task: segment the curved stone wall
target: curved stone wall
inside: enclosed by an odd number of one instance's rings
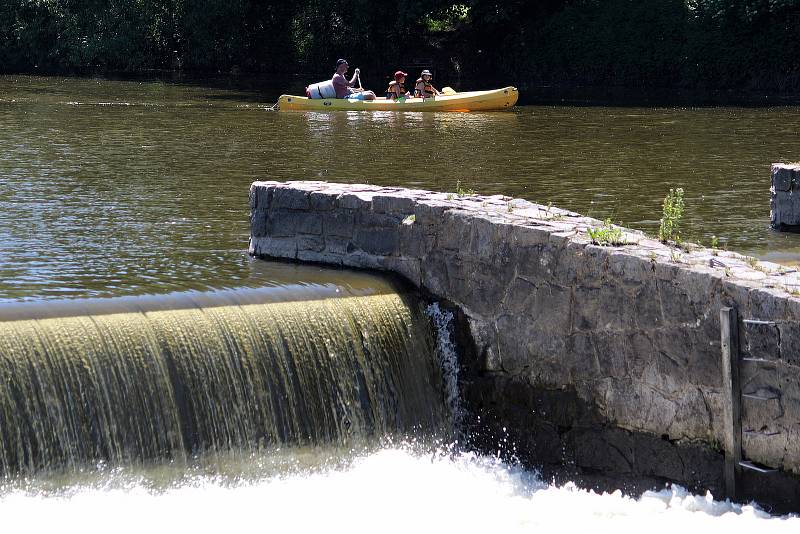
[[[598,471],[627,472],[716,489],[721,483],[720,448],[725,436],[720,348],[720,308],[734,306],[741,318],[767,321],[740,325],[741,355],[753,364],[742,365],[742,391],[764,399],[742,398],[742,426],[744,454],[750,460],[800,474],[800,366],[800,279],[796,271],[729,252],[690,246],[683,248],[667,246],[636,231],[624,230],[625,246],[592,245],[586,231],[603,223],[571,212],[502,196],[469,196],[394,188],[314,182],[253,182],[251,189],[251,254],[397,272],[425,291],[448,300],[464,311],[475,346],[474,373],[464,392],[488,424],[503,425],[516,441],[546,462],[573,462]]]

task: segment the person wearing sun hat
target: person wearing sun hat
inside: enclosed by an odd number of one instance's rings
[[[432,74],[427,68],[421,72],[420,78],[416,81],[415,92],[415,97],[427,98],[431,98],[442,94],[431,84]]]
[[[352,79],[348,81],[345,76],[349,68],[348,62],[344,59],[339,59],[336,63],[336,70],[331,80],[335,90],[336,98],[343,98],[361,100],[374,100],[377,96],[371,91],[357,90],[353,88],[360,74],[360,69],[356,68]]]
[[[405,89],[404,85],[407,73],[399,70],[394,75],[394,81],[390,82],[386,92],[386,99],[391,100],[397,100],[401,101],[411,95]]]

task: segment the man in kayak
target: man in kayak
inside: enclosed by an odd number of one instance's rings
[[[332,78],[332,82],[336,93],[336,98],[343,98],[359,100],[374,100],[377,96],[371,91],[357,90],[353,88],[360,73],[360,69],[356,68],[352,79],[348,81],[345,76],[349,68],[348,62],[344,59],[339,59],[336,63],[336,71]]]

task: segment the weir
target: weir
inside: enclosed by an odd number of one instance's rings
[[[603,222],[572,212],[519,199],[321,182],[254,182],[250,189],[252,255],[398,272],[424,291],[457,307],[462,321],[461,395],[473,418],[465,422],[478,446],[491,453],[502,440],[513,443],[515,454],[547,476],[563,474],[574,480],[605,480],[630,480],[651,487],[669,481],[741,499],[754,498],[787,509],[800,509],[800,300],[798,271],[733,253],[691,245],[670,246],[632,230],[620,229],[623,246],[605,246],[592,242],[588,230],[602,228]],[[721,312],[725,309],[735,310],[738,320],[736,351],[722,333]],[[724,372],[723,362],[739,374],[734,384]],[[741,411],[730,406],[741,399]]]
[[[109,299],[83,303],[5,307],[0,314],[0,466],[0,475],[110,463],[181,459],[202,451],[250,450],[284,444],[296,445],[345,444],[360,438],[440,430],[446,419],[440,372],[434,356],[432,328],[418,300],[403,291],[302,301],[272,302],[268,292],[244,289],[214,294],[198,293],[180,298]]]

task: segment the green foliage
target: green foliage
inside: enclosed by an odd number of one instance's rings
[[[623,232],[620,228],[615,226],[611,223],[611,219],[607,218],[599,228],[591,228],[587,229],[587,234],[593,244],[609,246],[619,246],[628,244]]]
[[[673,241],[679,244],[681,239],[680,232],[680,227],[684,211],[684,192],[682,188],[671,189],[663,202],[663,208],[658,237],[663,242]]]
[[[456,192],[459,197],[468,196],[474,195],[475,193],[474,189],[471,188],[467,189],[463,187],[462,188],[461,181],[457,180],[456,188]]]
[[[371,0],[298,0],[294,2],[268,2],[249,0],[4,0],[0,5],[0,71],[77,72],[112,70],[132,72],[153,69],[219,72],[301,73],[305,83],[330,75],[335,59],[343,55],[364,69],[365,84],[380,86],[396,68],[404,68],[416,57],[432,58],[441,83],[457,84],[459,77],[478,87],[505,85],[585,85],[767,90],[788,93],[800,91],[800,41],[795,34],[800,18],[800,0],[519,0],[406,1]]]

